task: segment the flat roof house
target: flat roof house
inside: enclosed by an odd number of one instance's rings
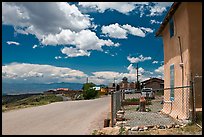
[[[164,55],[164,88],[169,88],[189,86],[191,81],[194,81],[194,86],[193,90],[195,95],[195,108],[202,111],[202,6],[202,2],[174,2],[156,33],[157,37],[163,37]],[[162,111],[163,112],[173,117],[181,119],[189,119],[190,113],[190,107],[193,103],[190,98],[191,98],[191,90],[185,90],[181,88],[180,90],[173,89],[164,91],[164,103]],[[201,78],[196,78],[196,75],[200,76]]]

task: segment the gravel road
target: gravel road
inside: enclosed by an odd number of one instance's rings
[[[5,135],[11,134],[14,135],[86,135],[90,134],[94,129],[98,129],[103,127],[103,121],[107,116],[110,111],[110,96],[106,96],[104,97],[92,100],[69,101],[63,102],[58,102],[42,106],[35,107],[17,110],[2,113],[2,134]]]

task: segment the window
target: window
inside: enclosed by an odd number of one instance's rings
[[[169,22],[170,26],[170,39],[173,35],[174,37],[174,25],[172,17]]]
[[[170,68],[170,89],[171,87],[170,92],[170,100],[173,101],[174,99],[174,88],[173,90],[174,86],[174,65],[171,65]]]

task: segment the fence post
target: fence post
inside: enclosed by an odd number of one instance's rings
[[[195,112],[195,102],[194,98],[195,100],[194,91],[194,83],[193,82],[195,81],[190,81],[191,85],[191,92],[192,100],[191,98],[192,104],[192,122],[195,123],[195,115],[196,117]]]
[[[113,91],[111,91],[111,111],[110,124],[112,128],[113,126],[114,119],[113,116],[113,111],[114,113],[113,108],[114,110],[113,105]]]

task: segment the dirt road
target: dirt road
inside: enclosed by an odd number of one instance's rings
[[[69,101],[63,102],[59,102],[47,105],[42,106],[23,109],[2,113],[2,134],[4,135],[8,134],[17,135],[21,134],[22,135],[83,135],[90,134],[94,129],[103,128],[103,121],[107,116],[110,111],[110,96],[106,96],[98,99],[91,100]]]

